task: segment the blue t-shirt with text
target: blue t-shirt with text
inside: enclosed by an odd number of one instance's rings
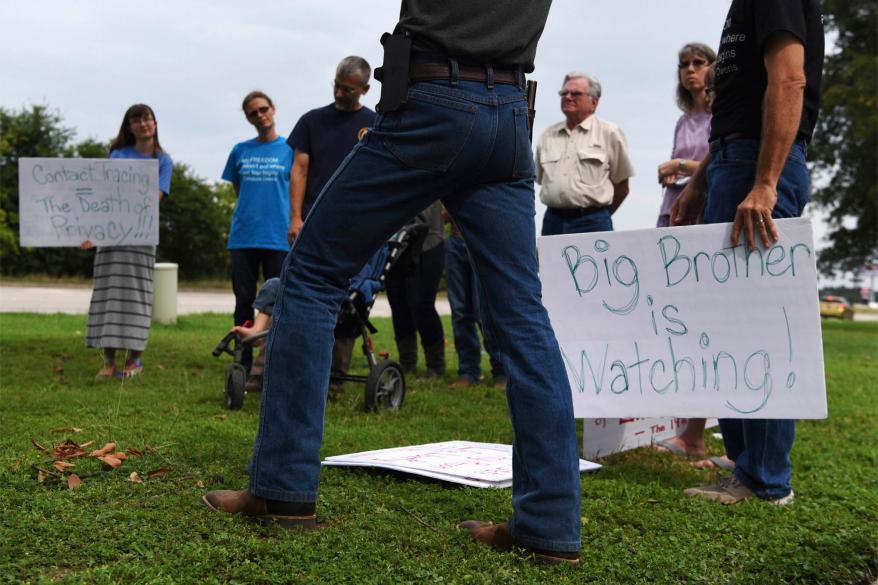
[[[115,149],[110,152],[109,159],[141,159],[146,160],[153,159],[157,159],[159,163],[159,190],[166,196],[170,196],[170,186],[173,162],[169,155],[162,151],[160,151],[154,155],[144,155],[137,151],[133,145]]]
[[[239,186],[239,192],[228,241],[228,249],[258,248],[285,251],[289,249],[288,238],[290,206],[289,199],[289,183],[293,152],[281,136],[270,142],[261,142],[256,138],[234,145],[221,178]]]

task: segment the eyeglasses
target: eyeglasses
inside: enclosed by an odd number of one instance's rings
[[[584,95],[586,95],[585,92],[579,91],[568,91],[562,90],[557,93],[561,98],[569,96],[574,99],[578,99]]]
[[[269,106],[263,106],[252,110],[246,113],[246,117],[251,119],[256,117],[261,114],[265,114],[270,111],[271,107]]]
[[[678,64],[679,69],[688,69],[691,65],[694,69],[699,70],[709,64],[705,59],[693,59],[691,60],[686,60],[680,61],[679,66]]]
[[[346,95],[351,95],[362,88],[362,86],[356,87],[345,85],[340,84],[337,82],[333,82],[333,88],[335,93],[340,90]]]

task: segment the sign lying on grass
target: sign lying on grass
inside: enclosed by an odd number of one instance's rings
[[[781,239],[774,246],[749,253],[744,246],[730,246],[731,224],[542,237],[538,242],[543,299],[559,342],[573,395],[577,418],[647,417],[826,418],[827,412],[813,236],[809,219],[778,220]]]
[[[438,479],[443,481],[484,488],[501,488],[512,487],[512,445],[457,441],[401,447],[328,457],[322,463],[326,466],[352,466],[381,468]],[[599,469],[601,465],[580,459],[580,472]]]
[[[156,245],[158,241],[158,160],[32,158],[19,158],[19,198],[21,246],[36,247],[79,246],[85,239],[97,246],[136,245]]]

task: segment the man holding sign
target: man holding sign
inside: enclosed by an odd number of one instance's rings
[[[799,217],[808,199],[809,182],[804,155],[817,118],[824,49],[822,18],[818,0],[789,3],[778,0],[733,0],[724,26],[717,60],[710,151],[671,210],[672,225],[694,225],[701,214],[704,223],[734,222],[730,241],[734,247],[742,237],[751,251],[759,240],[767,249],[781,238],[772,218]],[[730,504],[757,497],[782,506],[792,501],[790,453],[795,433],[795,420],[720,419],[726,453],[736,464],[732,477],[721,479],[718,484],[685,490],[685,494]]]

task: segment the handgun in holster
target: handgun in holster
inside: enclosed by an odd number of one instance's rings
[[[394,112],[406,103],[407,93],[409,82],[409,68],[411,52],[412,40],[406,33],[398,34],[383,33],[380,41],[384,48],[384,58],[382,66],[375,70],[374,77],[382,83],[380,99],[375,109],[380,113]]]

